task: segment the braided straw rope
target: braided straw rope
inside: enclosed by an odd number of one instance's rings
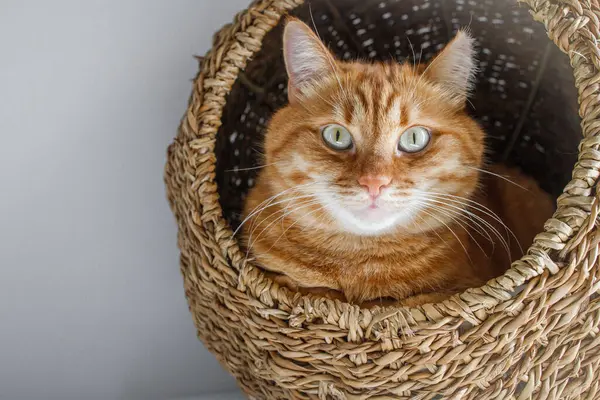
[[[240,70],[261,47],[262,39],[286,13],[303,3],[299,0],[257,0],[214,36],[213,47],[202,61],[201,71],[195,80],[189,105],[173,144],[169,147],[165,178],[170,203],[179,225],[178,240],[186,295],[201,340],[236,378],[246,393],[253,398],[298,399],[391,399],[519,399],[600,398],[600,272],[597,261],[600,232],[595,224],[600,211],[600,195],[596,187],[600,168],[600,51],[597,41],[600,36],[600,8],[597,0],[524,0],[534,19],[544,24],[550,38],[570,58],[578,91],[583,135],[572,179],[558,199],[558,208],[525,256],[505,274],[481,288],[471,289],[443,303],[410,309],[392,308],[361,309],[352,305],[311,296],[304,297],[277,286],[245,259],[221,213],[215,180],[215,140],[226,98]]]

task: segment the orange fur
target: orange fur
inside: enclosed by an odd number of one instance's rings
[[[320,293],[358,303],[384,298],[403,299],[408,306],[438,300],[449,294],[481,284],[504,271],[512,258],[521,255],[518,244],[496,219],[501,218],[514,232],[521,246],[527,248],[553,209],[552,201],[532,180],[514,170],[494,165],[492,172],[509,177],[529,190],[524,190],[501,179],[480,173],[484,166],[484,131],[466,114],[464,105],[473,68],[471,40],[463,33],[427,67],[389,63],[346,63],[335,60],[309,29],[298,21],[292,19],[284,37],[284,50],[288,64],[290,104],[274,114],[265,138],[265,165],[248,197],[245,209],[244,241],[253,257],[281,283],[294,289]],[[398,138],[407,128],[426,126],[431,132],[431,140],[425,149],[416,154],[397,151]],[[351,132],[354,148],[336,152],[324,144],[320,131],[329,124],[339,124]],[[381,188],[381,197],[373,200],[373,210],[367,208],[370,200],[360,182],[365,177],[383,177],[391,183]],[[505,240],[512,257],[502,245]],[[475,223],[473,214],[482,218]]]

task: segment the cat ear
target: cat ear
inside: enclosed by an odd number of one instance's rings
[[[295,19],[290,19],[286,24],[283,37],[284,57],[287,73],[289,78],[288,89],[288,95],[290,102],[293,102],[302,89],[319,79],[331,74],[336,65],[335,59],[326,47],[312,30],[305,24],[299,20]]]
[[[446,87],[454,98],[462,103],[466,102],[468,96],[473,88],[476,70],[475,59],[474,39],[465,31],[459,31],[455,37],[434,59],[428,67],[426,71],[427,76],[431,79]]]

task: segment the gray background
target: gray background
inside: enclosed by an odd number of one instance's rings
[[[176,227],[165,198],[162,176],[166,147],[173,137],[186,105],[196,67],[192,54],[204,54],[210,44],[212,33],[248,4],[249,0],[0,0],[0,283],[0,399],[164,399],[235,389],[235,384],[195,337],[195,331],[184,299],[176,246]]]

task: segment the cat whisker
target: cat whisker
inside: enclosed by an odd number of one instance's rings
[[[435,192],[416,191],[419,193],[427,196],[436,197],[440,200],[449,201],[467,207],[469,207],[488,216],[500,224],[505,230],[515,241],[521,253],[524,252],[516,235],[502,220],[494,211],[474,200],[455,195]]]
[[[496,220],[505,230],[508,237],[505,238],[494,226],[480,216],[473,213],[470,213],[471,216],[479,221],[493,233],[495,237],[497,237],[505,250],[509,258],[512,258],[510,247],[510,235],[514,238],[517,245],[522,253],[523,252],[519,242],[515,235],[499,218]],[[453,202],[453,200],[445,199],[443,200]],[[476,207],[470,206],[466,206],[469,207],[474,208]],[[481,212],[481,210],[476,210]]]
[[[256,231],[258,229],[266,223],[269,223],[268,227],[271,226],[282,218],[288,215],[294,211],[287,208],[283,208],[270,214],[266,217],[260,220],[255,219],[252,224],[247,237],[247,243],[249,246],[249,248],[252,241],[252,237]],[[295,208],[306,205],[318,204],[318,201],[314,199],[307,199],[309,200],[304,200],[295,204]],[[259,236],[264,232],[264,228],[260,233]],[[254,242],[256,242],[257,238]],[[271,219],[276,218],[273,220]]]
[[[241,229],[250,219],[254,217],[260,208],[268,204],[277,198],[282,196],[291,191],[296,190],[301,187],[304,187],[316,184],[316,182],[312,182],[307,184],[299,185],[287,189],[279,193],[268,198],[262,202],[252,210],[240,224],[236,230],[234,231],[230,240],[231,241]]]
[[[406,35],[407,40],[411,49],[413,57],[413,68],[415,72],[417,70],[416,57],[414,47],[408,35]]]
[[[341,200],[344,198],[333,191],[325,190],[324,190],[316,192],[312,195],[317,199],[318,199],[317,195],[321,195],[321,199],[323,197],[322,195],[326,194],[330,196],[332,200]],[[284,219],[281,219],[282,230],[284,223]],[[283,208],[287,209],[290,205],[287,205]]]
[[[530,190],[520,185],[508,178],[499,174],[479,168],[467,165],[462,165],[466,168],[467,168],[486,174],[499,178],[520,188],[528,192],[530,192]]]
[[[458,215],[462,217],[466,217],[469,222],[465,221],[468,225],[470,227],[476,231],[479,235],[483,236],[494,246],[494,241],[490,234],[486,231],[485,226],[482,226],[479,220],[478,216],[471,213],[467,210],[463,208],[446,204],[446,203],[434,201],[434,202],[439,204],[442,206],[450,206],[450,209],[446,209],[454,215]],[[426,201],[433,201],[430,199],[426,199]]]
[[[253,228],[256,221],[260,216],[264,210],[270,207],[284,203],[289,203],[283,207],[284,210],[288,208],[291,203],[299,199],[312,198],[316,199],[317,194],[327,194],[331,195],[335,200],[335,193],[327,190],[321,190],[305,195],[297,196],[278,201],[278,202],[268,204],[263,206],[262,208],[258,209],[261,205],[257,206],[249,216],[250,217],[256,216],[250,227],[250,231],[253,232]],[[245,223],[248,218],[242,223]],[[304,185],[298,185],[301,186],[306,186]],[[236,232],[239,230],[240,226]],[[260,204],[264,204],[264,202]]]
[[[255,240],[252,242],[250,242],[250,236],[248,239],[248,247],[247,254],[248,254],[253,245],[257,242],[264,233],[267,230],[281,219],[284,218],[292,213],[300,210],[305,208],[313,206],[320,203],[318,201],[314,201],[312,202],[308,202],[308,204],[304,204],[301,206],[295,208],[284,213],[282,216],[277,218],[263,229],[257,236]]]
[[[432,232],[449,248],[448,242],[444,239],[442,237],[431,225],[427,220],[420,215],[419,214],[415,214],[421,221],[429,227],[429,232]],[[413,220],[413,226],[414,226],[418,227],[421,234],[425,234],[425,231],[421,226],[417,225]],[[412,208],[410,206],[409,208],[409,212],[412,212]]]
[[[486,229],[486,224],[482,224],[482,222],[480,222],[480,218],[478,216],[474,216],[467,214],[466,216],[468,220],[472,222],[476,227],[475,229],[477,233],[481,236],[485,237],[485,238],[492,246],[492,250],[490,251],[494,252],[495,250],[496,244],[491,234]]]
[[[422,212],[439,222],[441,224],[445,226],[452,235],[456,238],[460,245],[463,249],[468,259],[472,262],[471,258],[467,249],[462,242],[458,236],[450,226],[440,219],[433,214],[423,209]]]
[[[311,194],[307,194],[307,195],[296,196],[289,198],[285,198],[276,202],[268,202],[267,204],[261,205],[255,208],[255,209],[249,216],[250,218],[255,217],[253,216],[259,217],[262,212],[268,208],[275,206],[280,204],[294,202],[292,201],[297,200],[305,198],[312,198],[315,196]]]
[[[245,168],[237,168],[226,170],[224,171],[227,172],[233,172],[248,171],[261,169],[269,166],[278,165],[282,164],[282,162],[274,162],[272,163],[266,164],[253,167]]]
[[[471,222],[464,221],[465,224],[479,234],[487,239],[492,244],[492,253],[495,247],[495,243],[491,235],[487,232],[486,228],[490,230],[501,242],[510,259],[510,249],[504,237],[489,223],[480,217],[465,210],[458,207],[452,206],[455,210],[450,210],[446,208],[448,204],[442,202],[432,201],[440,204],[439,208],[447,211],[459,217],[467,217],[467,220]],[[485,255],[489,257],[474,236],[473,236],[468,232],[470,237]],[[458,219],[455,222],[460,223]]]
[[[313,227],[313,225],[307,225],[300,231],[301,233],[305,232],[307,228]],[[324,214],[326,210],[325,209],[326,205],[325,205],[321,207],[319,211],[322,213],[320,215]],[[320,218],[322,217],[317,217]]]
[[[289,199],[273,204],[274,205],[287,202],[288,204],[282,208],[270,214],[263,220],[259,220],[260,212],[253,221],[249,229],[248,240],[250,240],[253,234],[258,227],[267,220],[273,216],[275,216],[281,213],[284,213],[288,211],[288,208],[291,203],[300,199],[305,199],[296,205],[300,204],[304,204],[317,201],[313,195],[308,195],[304,196],[299,196]],[[255,228],[255,226],[258,222],[258,224]],[[266,206],[263,210],[267,208]]]
[[[463,225],[463,224],[457,216],[461,216],[462,214],[448,210],[447,210],[440,206],[436,206],[428,205],[428,207],[437,211],[450,218],[450,220],[460,226],[469,236],[477,246],[484,254],[487,257],[489,257],[485,251],[479,243],[472,234],[468,228],[472,228],[473,227],[466,222],[467,226]]]
[[[418,103],[417,103],[413,106],[416,110],[420,109],[420,107],[424,104],[428,103],[431,99],[427,99],[429,98],[422,100]],[[416,89],[416,84],[414,89],[415,91]]]
[[[450,200],[444,199],[446,202],[435,200],[435,196],[431,196],[434,198],[427,198],[424,200],[439,204],[443,206],[452,208],[454,213],[460,213],[460,215],[468,217],[477,227],[470,226],[483,236],[487,236],[490,243],[495,244],[492,238],[486,230],[482,227],[478,221],[480,221],[484,223],[487,228],[495,229],[487,221],[483,220],[477,215],[467,210],[468,205],[463,204],[463,203]],[[459,207],[451,204],[447,204],[446,201],[450,201],[463,206],[464,207]]]
[[[451,200],[446,198],[441,198],[445,201],[429,200],[440,204],[446,207],[451,207],[461,211],[468,215],[474,221],[480,221],[483,225],[477,223],[478,226],[485,231],[484,227],[488,228],[500,241],[506,251],[509,258],[511,258],[510,249],[508,242],[500,233],[496,228],[484,219],[477,215],[471,212],[466,209],[469,205],[459,202],[455,200]],[[461,205],[466,208],[462,208],[446,203],[448,202],[457,203]],[[501,224],[506,228],[507,228],[502,221],[498,219]],[[492,241],[490,236],[491,243],[494,244],[493,239]]]
[[[267,252],[270,252],[283,236],[285,236],[288,231],[297,224],[303,219],[315,213],[316,212],[322,211],[325,206],[322,205],[322,206],[316,209],[317,210],[310,211],[306,213],[301,217],[297,219],[291,225],[287,227],[279,237],[272,245]]]
[[[439,238],[441,242],[445,242],[443,243],[449,248],[448,242],[438,233],[436,229],[435,230],[427,220],[417,213],[412,212],[415,211],[415,207],[408,207],[407,210],[408,213],[412,214],[420,219],[422,223],[426,224],[429,228],[429,230],[425,231],[422,226],[416,224],[416,223],[413,219],[412,224],[412,226],[419,229],[420,234],[425,236],[425,232],[431,232]],[[417,204],[417,206],[424,206],[421,204]]]

